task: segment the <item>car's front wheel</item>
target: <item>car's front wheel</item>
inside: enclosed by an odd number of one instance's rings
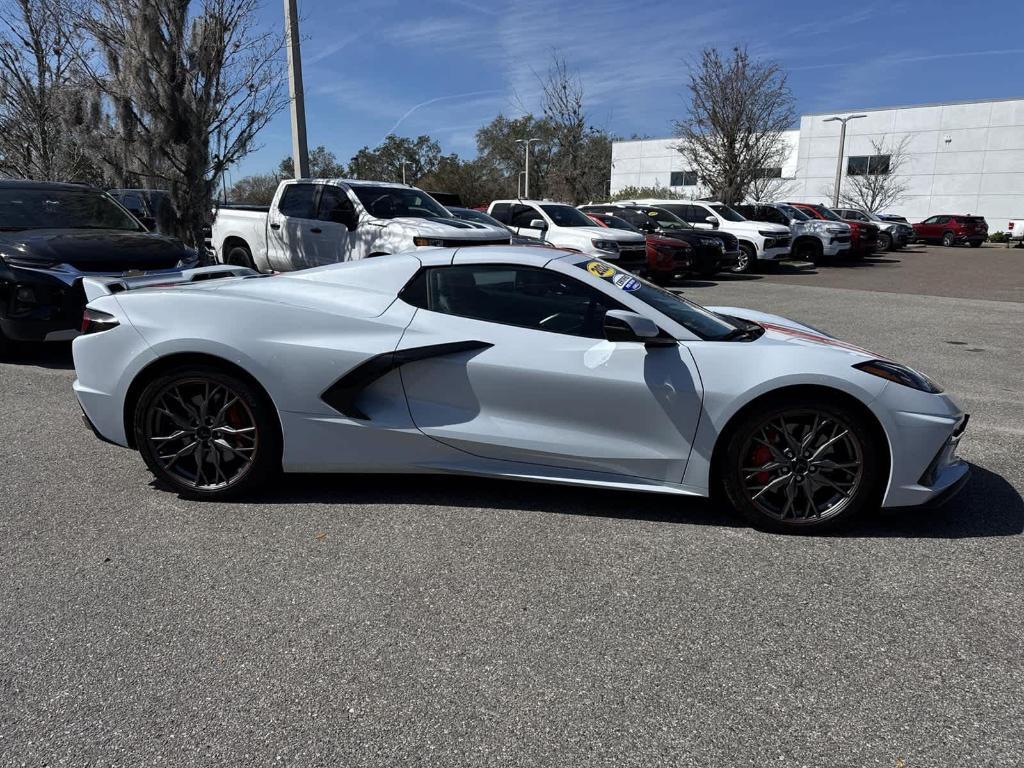
[[[731,267],[730,272],[739,274],[747,273],[753,270],[757,262],[756,251],[752,245],[745,243],[739,243],[739,253],[736,264]]]
[[[138,399],[134,416],[134,440],[149,469],[161,483],[185,497],[200,499],[223,499],[251,492],[280,469],[280,436],[276,417],[265,396],[246,380],[213,366],[195,366],[159,375],[146,386]]]
[[[819,397],[803,398],[784,398],[750,412],[728,434],[724,453],[718,468],[720,483],[730,504],[755,527],[780,532],[807,532],[827,530],[846,523],[878,503],[885,465],[884,452],[862,415],[852,408]]]
[[[878,241],[877,246],[879,251],[888,251],[893,250],[893,239],[887,232],[880,232],[878,236]]]

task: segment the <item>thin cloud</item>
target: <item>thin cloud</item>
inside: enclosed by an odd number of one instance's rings
[[[389,135],[393,134],[398,128],[407,118],[420,109],[440,102],[458,99],[471,99],[471,98],[502,93],[503,91],[499,89],[489,89],[485,90],[468,92],[437,97],[418,103],[407,110],[384,135],[381,140],[382,142]]]

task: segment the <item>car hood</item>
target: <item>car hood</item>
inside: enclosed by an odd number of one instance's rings
[[[747,220],[740,222],[726,222],[719,227],[725,231],[735,230],[746,231],[750,232],[765,231],[775,232],[779,234],[790,234],[790,228],[783,225],[765,222],[759,222],[751,220]]]
[[[560,234],[565,234],[579,237],[581,239],[595,239],[612,240],[617,242],[640,245],[646,242],[643,234],[598,226],[589,227],[585,226],[577,227],[558,227],[556,231]]]
[[[83,230],[51,229],[0,233],[0,250],[27,261],[39,261],[41,265],[67,264],[81,271],[114,271],[160,269],[174,266],[190,253],[180,240],[161,235],[144,232],[127,232],[120,230]]]
[[[885,358],[861,347],[838,339],[823,331],[784,317],[744,308],[742,307],[706,307],[713,312],[738,318],[756,323],[765,329],[765,333],[758,341],[789,346],[801,346],[819,349],[823,347],[830,348],[838,353],[864,360]]]
[[[507,230],[490,225],[453,218],[396,217],[392,219],[382,220],[385,226],[405,228],[417,235],[442,237],[446,239],[464,239],[468,240],[481,239],[508,238],[509,234]]]

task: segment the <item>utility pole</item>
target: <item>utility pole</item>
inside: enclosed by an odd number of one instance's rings
[[[401,161],[402,181],[403,184],[407,184],[406,177],[406,169],[407,161]]]
[[[840,191],[844,153],[847,122],[854,119],[868,117],[864,114],[858,114],[845,117],[835,116],[827,118],[822,122],[828,122],[837,121],[841,123],[839,150],[833,195],[832,208],[838,207]]]
[[[537,138],[518,139],[516,142],[524,145],[525,149],[525,176],[523,197],[529,200],[529,177],[530,145],[535,142],[539,143],[541,140]]]
[[[292,153],[295,178],[309,178],[309,166],[304,101],[304,96],[296,0],[284,0],[288,69],[291,125],[292,133]]]

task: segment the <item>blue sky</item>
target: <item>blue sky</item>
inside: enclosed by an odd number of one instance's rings
[[[591,122],[620,136],[670,136],[673,119],[683,116],[686,67],[702,47],[746,44],[754,54],[776,59],[788,70],[799,113],[960,100],[1024,96],[1024,11],[1019,0],[988,0],[955,6],[930,0],[895,0],[888,2],[698,2],[683,0],[519,0],[513,3],[477,0],[369,0],[299,0],[309,145],[323,144],[346,162],[362,145],[376,146],[389,132],[411,136],[427,133],[439,140],[444,151],[473,156],[475,130],[500,112],[540,111],[537,74],[545,72],[555,49],[581,74]],[[288,116],[285,111],[258,137],[261,148],[244,159],[231,177],[270,169],[291,152]],[[266,24],[282,24],[282,2],[267,0],[263,12]]]

